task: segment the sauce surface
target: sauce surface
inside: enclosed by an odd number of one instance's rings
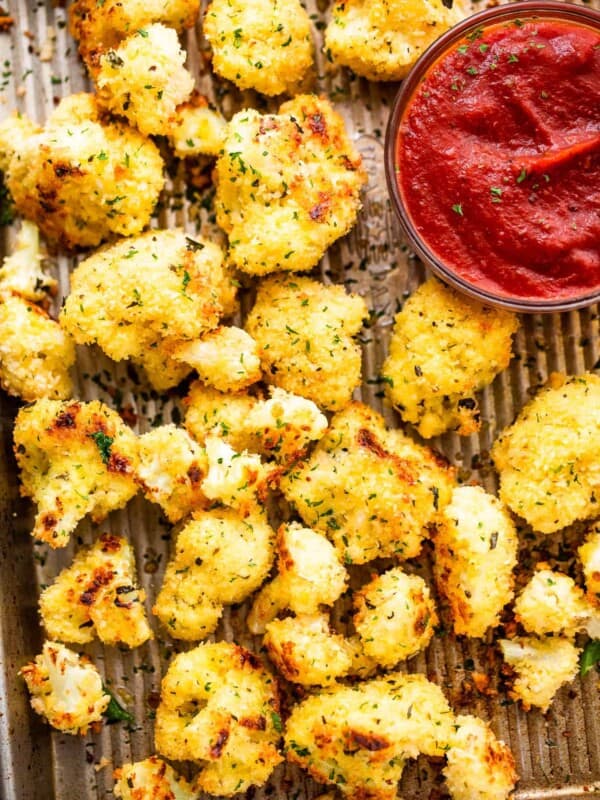
[[[396,146],[396,169],[399,188],[412,223],[434,256],[469,283],[502,296],[553,300],[578,297],[600,288],[600,32],[575,23],[551,19],[517,20],[475,30],[436,61],[412,97],[400,123]]]

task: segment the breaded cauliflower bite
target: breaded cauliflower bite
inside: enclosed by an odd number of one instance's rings
[[[424,438],[436,436],[450,429],[456,429],[461,436],[477,432],[480,426],[478,405],[475,394],[493,381],[496,375],[507,367],[511,357],[511,337],[519,325],[515,314],[485,306],[446,287],[433,277],[416,290],[396,317],[388,356],[382,368],[386,394],[404,420],[412,423]]]
[[[262,514],[253,514],[243,518],[232,509],[214,509],[197,513],[178,535],[173,558],[168,563],[164,580],[153,610],[172,637],[192,641],[199,641],[214,631],[226,605],[242,602],[263,582],[273,563],[275,533]]]
[[[217,162],[215,207],[218,224],[229,236],[229,256],[234,266],[254,276],[279,271],[306,271],[315,266],[331,244],[349,231],[355,222],[360,205],[359,192],[366,180],[360,156],[348,137],[342,117],[335,112],[327,100],[313,95],[301,95],[279,107],[279,114],[263,114],[253,109],[246,109],[236,114],[228,124],[223,148]]]
[[[326,784],[336,784],[343,795],[352,798],[362,797],[372,800],[393,800],[397,795],[397,784],[401,776],[405,760],[421,753],[431,756],[443,756],[452,737],[454,716],[441,690],[423,676],[392,673],[386,676],[350,687],[340,686],[309,697],[294,708],[286,726],[285,747],[288,760],[306,769],[316,781]]]
[[[31,498],[38,505],[32,536],[55,548],[65,546],[80,520],[89,513],[95,522],[102,521],[110,511],[123,507],[137,492],[135,474],[138,467],[138,448],[136,436],[123,422],[117,413],[97,400],[86,403],[43,399],[19,410],[14,431],[14,450],[21,473],[21,494]]]
[[[560,637],[547,637],[539,638],[531,636],[502,640],[498,641],[505,663],[512,669],[513,675],[512,685],[509,694],[514,700],[519,700],[526,711],[534,706],[539,708],[545,713],[550,706],[556,693],[563,685],[572,682],[578,671],[580,650],[568,640]]]
[[[208,472],[202,484],[202,491],[210,500],[217,501],[228,507],[236,509],[243,516],[261,509],[266,501],[269,489],[276,481],[278,471],[263,464],[259,455],[236,451],[220,437],[211,435],[206,438],[205,445],[208,467]]]
[[[197,800],[198,795],[187,781],[176,773],[171,766],[154,754],[143,761],[124,764],[114,772],[115,784],[113,791],[115,797],[119,800]]]
[[[34,661],[24,666],[19,673],[24,679],[31,695],[31,704],[34,711],[47,719],[50,725],[64,733],[85,735],[92,724],[99,722],[111,698],[104,691],[101,677],[97,669],[87,658],[79,655],[58,643],[46,641],[41,652]]]
[[[147,226],[164,182],[163,161],[155,144],[132,128],[118,121],[103,120],[94,99],[89,95],[74,95],[62,102],[41,132],[17,142],[6,175],[6,183],[19,213],[37,224],[49,243],[67,250],[95,246],[116,235],[132,236]]]
[[[586,540],[578,549],[578,555],[582,565],[584,574],[588,601],[596,606],[600,606],[600,522],[592,526],[588,532]]]
[[[595,517],[598,513],[597,499],[600,494],[600,471],[598,467],[598,454],[600,447],[600,377],[592,373],[577,376],[551,375],[549,382],[521,412],[515,422],[502,432],[494,444],[491,453],[500,478],[500,499],[540,533],[552,533],[576,521]]]
[[[214,71],[219,75],[233,82],[241,89],[253,89],[265,95],[296,94],[313,63],[313,49],[308,13],[298,0],[212,0],[206,11],[203,29],[205,35],[211,46],[213,56],[212,63]]]
[[[498,624],[502,609],[512,599],[514,591],[513,570],[517,563],[518,539],[516,528],[509,514],[500,501],[477,486],[461,486],[454,489],[450,502],[439,514],[434,527],[434,573],[438,590],[448,601],[455,634],[478,638],[483,637],[487,629]]]
[[[446,786],[453,800],[508,800],[518,778],[515,768],[514,758],[508,746],[502,741],[497,739],[490,727],[482,720],[472,715],[458,715],[455,720],[450,746],[446,754],[447,764],[443,771],[446,781]]]
[[[592,608],[586,601],[584,593],[570,576],[547,569],[538,569],[516,599],[514,607],[516,621],[521,623],[527,632],[541,636],[545,634],[561,634],[569,638],[574,638],[577,632],[585,629],[587,622],[592,614]]]
[[[421,577],[407,574],[397,566],[376,577],[354,595],[355,614],[353,620],[366,654],[382,666],[389,668],[421,651],[429,644],[438,621],[436,610],[427,585]]]
[[[223,145],[226,123],[222,115],[214,108],[210,104],[206,97],[194,89],[189,100],[179,105],[167,133],[175,154],[178,158],[193,157],[200,155],[217,157]]]
[[[18,111],[14,111],[11,115],[0,122],[0,172],[6,172],[13,156],[18,143],[40,132],[41,130],[40,126]]]
[[[353,339],[358,334],[368,310],[363,299],[357,295],[347,294],[342,286],[327,286],[306,277],[278,275],[266,279],[259,285],[255,304],[246,321],[246,329],[258,343],[264,378],[269,383],[311,400],[320,407],[329,410],[340,410],[350,403],[353,391],[359,386],[361,379],[361,349]]]
[[[318,443],[310,458],[297,464],[282,478],[281,488],[287,500],[293,503],[305,524],[327,535],[337,548],[339,556],[345,563],[365,563],[379,557],[412,558],[419,554],[424,536],[436,515],[450,500],[455,478],[453,469],[435,452],[416,443],[399,430],[386,430],[383,417],[364,404],[355,403],[334,416],[326,434]]]
[[[192,370],[189,366],[170,357],[170,348],[182,341],[193,340],[217,326],[222,311],[221,296],[225,280],[222,268],[222,252],[218,246],[208,241],[190,239],[181,229],[148,232],[136,238],[125,239],[92,255],[78,265],[71,276],[71,290],[61,313],[61,322],[78,344],[96,344],[113,360],[130,359],[144,367],[151,382],[158,391],[163,391],[180,382]]]
[[[105,533],[94,545],[79,552],[71,565],[62,571],[51,585],[42,592],[40,599],[40,610],[43,623],[50,638],[54,640],[83,644],[92,641],[96,635],[106,645],[125,645],[131,648],[138,647],[153,636],[147,621],[144,608],[145,592],[138,588],[133,549],[124,538]]]
[[[195,784],[195,790],[221,796],[228,796],[245,791],[251,786],[262,786],[282,758],[277,747],[281,729],[277,682],[253,654],[236,644],[220,642],[201,645],[190,651],[177,655],[170,664],[161,686],[161,701],[156,714],[155,740],[157,751],[169,759],[200,761],[203,766]]]
[[[461,2],[449,3],[438,0],[345,0],[333,4],[331,19],[325,33],[325,49],[333,62],[350,68],[357,74],[374,81],[398,81],[405,77],[410,68],[425,49],[443,33],[465,16],[465,4]]]
[[[40,250],[39,228],[28,220],[22,220],[11,254],[5,257],[0,268],[0,291],[11,292],[33,302],[38,302],[47,298],[49,291],[53,292],[58,282],[43,271],[41,263],[43,259]]]

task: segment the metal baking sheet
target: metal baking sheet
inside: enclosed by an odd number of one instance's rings
[[[84,521],[69,547],[56,553],[31,542],[31,505],[19,499],[15,466],[11,452],[11,428],[18,404],[0,392],[0,797],[4,800],[105,800],[112,797],[112,769],[125,761],[141,759],[153,752],[152,719],[164,663],[178,646],[159,633],[156,640],[130,653],[97,644],[86,648],[109,685],[134,712],[136,724],[129,729],[117,724],[82,738],[55,733],[30,711],[24,684],[16,676],[17,670],[40,650],[42,639],[37,612],[38,590],[70,562],[77,545],[90,542],[99,531]],[[324,281],[342,283],[363,294],[373,312],[362,336],[364,385],[358,396],[383,412],[391,425],[400,422],[383,402],[377,376],[387,348],[393,316],[407,295],[424,279],[424,270],[406,248],[388,202],[383,170],[383,135],[394,86],[370,84],[328,64],[320,52],[328,2],[308,0],[319,61],[315,90],[326,93],[343,113],[370,175],[359,222],[348,238],[332,247],[320,266]],[[472,690],[472,671],[490,673],[492,687],[497,685],[499,666],[486,643],[458,641],[449,635],[436,638],[426,652],[409,661],[408,670],[425,672],[442,685],[457,711],[469,710],[491,721],[496,733],[511,745],[521,779],[515,796],[520,800],[600,796],[600,699],[597,671],[561,690],[548,714],[525,713],[502,693],[482,695]],[[556,316],[527,316],[516,338],[514,358],[510,366],[481,397],[483,425],[478,435],[462,439],[451,433],[432,442],[459,467],[462,480],[480,480],[489,490],[496,488],[487,456],[493,439],[552,370],[576,373],[600,367],[598,307]],[[5,0],[0,4],[15,20],[14,27],[0,35],[0,117],[17,108],[42,122],[61,97],[88,87],[68,31],[66,10],[60,0]],[[180,396],[159,397],[122,365],[115,365],[97,351],[79,349],[75,390],[82,399],[100,398],[114,406],[118,392],[121,405],[137,418],[136,430],[181,418]],[[126,534],[134,544],[140,578],[148,596],[148,611],[159,588],[172,534],[157,508],[138,497],[98,528]],[[184,167],[174,162],[155,226],[183,225],[190,231],[214,232],[209,191],[187,192]],[[209,74],[200,25],[184,37],[198,86],[228,115],[242,106],[276,107],[251,93],[241,93]],[[247,797],[309,800],[323,790],[295,769],[282,765],[266,787]],[[408,766],[399,791],[405,800],[444,797],[439,766],[422,759]],[[244,632],[245,607],[227,612],[216,635],[257,648],[257,643]],[[70,260],[60,256],[51,261],[63,294],[67,291]],[[3,228],[0,235],[4,249],[12,242],[15,231]],[[553,535],[544,544],[557,548],[560,540]]]

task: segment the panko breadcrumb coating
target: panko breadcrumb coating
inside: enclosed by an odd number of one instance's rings
[[[14,200],[17,211],[26,218],[36,223],[50,244],[68,250],[99,245],[102,241],[118,235],[130,236],[137,234],[147,226],[164,182],[162,159],[155,144],[134,129],[116,120],[103,120],[90,95],[75,95],[60,104],[41,132],[18,141],[6,175],[6,184]]]
[[[226,123],[222,115],[214,108],[210,104],[206,97],[194,90],[189,100],[177,107],[175,115],[171,123],[167,134],[176,156],[180,158],[195,157],[199,155],[214,156],[218,155],[223,145]]]
[[[136,437],[117,413],[97,400],[86,403],[43,399],[19,410],[14,429],[14,449],[21,476],[21,494],[33,498],[38,507],[32,536],[55,548],[65,546],[80,520],[90,513],[94,522],[101,522],[111,511],[123,507],[137,492],[135,476],[138,465],[138,446]]]
[[[592,373],[569,377],[554,373],[549,382],[521,412],[514,423],[502,432],[494,444],[491,453],[500,478],[500,499],[540,533],[552,533],[576,521],[595,517],[598,513],[598,498],[600,494],[600,470],[598,466],[598,454],[600,450],[600,377]]]
[[[209,499],[235,509],[244,516],[261,509],[266,500],[271,481],[275,479],[277,471],[262,464],[260,456],[256,454],[250,454],[246,451],[239,453],[234,450],[221,437],[211,435],[206,438],[205,445],[208,467],[208,472],[202,484],[202,490]]]
[[[10,116],[0,122],[0,171],[4,173],[8,170],[9,165],[18,143],[36,134],[42,132],[40,126],[18,111],[14,111]]]
[[[429,588],[421,577],[407,574],[401,568],[397,567],[388,570],[375,578],[354,594],[354,605],[356,610],[353,621],[366,654],[383,667],[391,668],[401,660],[405,660],[427,647],[434,633],[438,618]]]
[[[39,230],[37,226],[26,220],[22,220],[11,254],[5,257],[0,268],[0,291],[11,292],[33,302],[38,302],[47,298],[49,291],[53,292],[58,282],[43,271],[41,263],[43,258],[40,252]]]
[[[62,571],[51,585],[42,592],[40,599],[40,611],[43,623],[50,639],[81,644],[92,642],[96,635],[105,645],[125,645],[130,648],[138,647],[153,636],[147,621],[144,608],[145,592],[137,587],[134,551],[124,538],[110,534],[103,534],[92,547],[80,550],[71,565]]]
[[[281,728],[277,683],[255,655],[234,643],[220,642],[201,645],[172,659],[161,685],[161,702],[156,713],[155,743],[159,753],[170,759],[200,761],[203,766],[195,784],[196,790],[220,796],[228,796],[245,791],[251,786],[262,786],[281,760],[277,745]]]
[[[454,729],[446,755],[447,763],[443,771],[447,787],[453,800],[508,800],[518,778],[512,753],[504,742],[497,739],[490,727],[482,720],[472,715],[458,715],[455,720]]]
[[[578,631],[584,630],[593,610],[586,600],[583,590],[578,587],[570,576],[547,569],[538,569],[534,574],[518,596],[514,605],[515,619],[524,627],[527,632],[541,636],[545,634],[561,634],[568,638],[574,638]]]
[[[113,790],[114,796],[120,800],[197,800],[197,794],[186,780],[175,772],[171,766],[154,755],[142,761],[124,764],[114,771],[115,785]]]
[[[217,161],[215,206],[217,222],[229,236],[229,256],[234,266],[254,276],[278,271],[305,271],[315,266],[331,244],[349,231],[354,224],[360,205],[359,192],[366,180],[361,158],[348,137],[343,120],[333,109],[327,100],[313,95],[301,95],[279,107],[279,114],[262,114],[251,108],[236,114],[228,124],[223,149]]]
[[[173,558],[168,563],[164,580],[153,609],[171,636],[190,641],[199,641],[214,631],[222,614],[224,606],[241,602],[260,586],[271,568],[274,555],[274,532],[263,515],[253,514],[243,518],[232,509],[215,509],[197,513],[178,535]]]
[[[281,489],[307,525],[327,535],[335,545],[344,563],[365,563],[379,557],[412,558],[419,554],[424,536],[435,517],[449,502],[454,484],[454,471],[439,454],[415,442],[399,430],[386,430],[383,417],[364,404],[355,403],[334,416],[327,432],[317,445],[309,459],[299,463],[282,478]]]
[[[477,432],[480,426],[478,405],[475,394],[493,381],[496,375],[508,366],[511,356],[511,338],[518,326],[518,319],[514,313],[485,306],[445,286],[433,277],[415,291],[396,317],[388,356],[382,367],[386,395],[406,421],[413,423],[421,435],[426,438],[438,435],[450,429],[456,429],[461,436]]]
[[[448,3],[441,0],[344,0],[333,4],[331,18],[325,33],[325,48],[330,59],[335,63],[349,67],[357,74],[374,81],[398,81],[405,77],[410,68],[425,49],[443,33],[459,21],[466,13],[465,2]]]
[[[461,486],[454,489],[450,502],[441,512],[436,520],[434,530],[434,573],[438,590],[448,601],[455,634],[478,638],[483,637],[487,629],[498,624],[502,609],[512,599],[514,591],[513,570],[517,563],[518,539],[516,528],[509,514],[500,501],[478,486]]]
[[[578,555],[583,567],[588,601],[596,606],[600,606],[600,523],[597,523],[589,529],[586,540],[578,549]]]
[[[241,89],[253,89],[265,95],[277,95],[285,92],[292,95],[297,93],[313,63],[313,46],[311,36],[309,16],[299,0],[212,0],[206,11],[203,31],[212,48],[212,67],[217,74],[233,82]]]
[[[352,338],[359,333],[368,311],[364,300],[357,295],[348,295],[342,286],[327,286],[306,277],[279,275],[265,279],[259,286],[255,304],[246,321],[246,329],[258,343],[262,366],[267,382],[309,399],[322,408],[329,410],[340,410],[350,403],[353,391],[359,386],[361,378],[361,350]]]
[[[64,733],[85,735],[92,724],[100,721],[104,712],[110,701],[110,697],[104,690],[101,677],[97,669],[85,656],[81,657],[61,644],[47,641],[43,647],[42,653],[20,670],[20,674],[24,679],[31,694],[31,704],[34,711],[47,719],[50,725]]]

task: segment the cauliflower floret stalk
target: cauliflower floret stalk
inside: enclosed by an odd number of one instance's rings
[[[197,794],[189,783],[175,772],[171,766],[154,754],[143,761],[124,764],[114,772],[115,781],[114,796],[120,800],[197,800]]]
[[[51,276],[46,275],[42,269],[43,256],[40,251],[40,239],[38,226],[26,219],[22,222],[11,254],[5,258],[0,269],[0,291],[13,292],[33,302],[39,302],[47,298],[47,293],[55,290],[57,283]]]

